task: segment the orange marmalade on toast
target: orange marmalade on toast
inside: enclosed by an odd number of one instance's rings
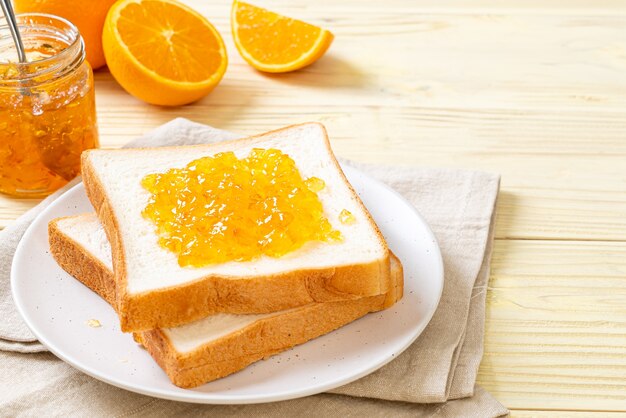
[[[239,158],[232,152],[225,152],[195,160],[183,167],[145,176],[142,180],[142,185],[150,194],[149,201],[143,212],[143,216],[155,224],[160,245],[177,254],[179,265],[196,267],[231,261],[248,261],[263,255],[278,257],[300,248],[309,241],[322,241],[329,242],[342,240],[341,232],[333,229],[325,215],[318,193],[326,187],[324,181],[315,177],[303,179],[293,159],[279,150],[255,148],[244,158]]]

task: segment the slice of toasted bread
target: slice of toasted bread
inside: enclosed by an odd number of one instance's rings
[[[249,138],[207,145],[158,148],[86,151],[82,157],[82,174],[86,190],[110,241],[116,281],[116,305],[123,331],[136,331],[181,325],[217,312],[236,313],[267,313],[312,303],[352,299],[386,293],[390,286],[388,247],[376,225],[345,177],[331,150],[324,127],[316,122],[289,127]],[[303,177],[320,177],[327,186],[318,194],[327,217],[334,229],[340,230],[345,239],[338,243],[311,242],[299,249],[279,258],[263,256],[249,262],[229,262],[198,268],[180,268],[175,254],[161,247],[158,243],[154,225],[141,215],[148,202],[149,194],[139,183],[148,174],[181,167],[198,158],[232,150],[240,158],[247,156],[253,148],[276,148],[292,157]],[[345,208],[355,216],[356,221],[348,225],[339,221],[339,214]]]
[[[390,268],[391,286],[385,294],[344,301],[310,304],[275,313],[242,315],[228,314],[216,314],[177,328],[159,329],[135,333],[135,339],[142,343],[167,374],[173,383],[181,387],[194,387],[238,371],[257,361],[332,331],[370,312],[381,310],[391,306],[402,297],[403,285],[402,264],[391,253]],[[49,226],[49,240],[52,254],[62,268],[115,307],[115,282],[110,248],[103,230],[94,214],[55,219]]]

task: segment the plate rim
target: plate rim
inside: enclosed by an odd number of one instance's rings
[[[19,313],[27,326],[35,336],[49,351],[69,365],[90,376],[113,386],[144,395],[170,400],[202,404],[255,404],[273,402],[300,398],[324,392],[353,382],[381,368],[390,362],[407,349],[421,335],[432,319],[440,303],[443,291],[445,279],[444,265],[440,247],[437,239],[429,225],[416,208],[401,194],[383,182],[376,179],[351,165],[340,163],[343,172],[351,171],[364,178],[367,182],[374,183],[397,197],[407,205],[423,226],[429,240],[434,244],[435,251],[433,255],[436,261],[437,282],[439,286],[436,300],[431,310],[425,315],[426,319],[411,338],[400,348],[390,352],[384,360],[373,364],[357,373],[347,375],[311,386],[305,389],[276,392],[272,394],[254,395],[223,395],[215,396],[211,393],[199,392],[191,390],[179,393],[171,393],[158,388],[145,388],[141,385],[129,384],[123,379],[109,377],[72,356],[68,355],[53,342],[44,336],[32,322],[16,291],[18,260],[22,259],[21,254],[26,251],[26,243],[35,232],[35,226],[49,212],[53,210],[61,199],[71,192],[76,193],[75,189],[84,188],[82,181],[73,186],[62,194],[36,216],[26,230],[18,244],[11,265],[11,278],[10,282],[12,298]]]

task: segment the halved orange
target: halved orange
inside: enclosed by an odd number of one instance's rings
[[[120,0],[111,7],[106,19],[103,32],[103,46],[107,64],[113,76],[127,92],[149,103],[160,105],[180,105],[196,101],[210,92],[221,81],[227,66],[227,54],[222,38],[208,20],[192,9],[174,0]]]
[[[329,47],[334,37],[329,31],[302,21],[289,18],[256,6],[235,0],[233,4],[231,16],[231,26],[235,44],[242,57],[252,66],[261,71],[277,73],[296,70],[311,64],[321,57]]]

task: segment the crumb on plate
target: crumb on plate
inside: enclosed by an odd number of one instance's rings
[[[93,328],[97,328],[102,326],[99,320],[95,319],[90,319],[86,321],[86,323],[87,325]]]

